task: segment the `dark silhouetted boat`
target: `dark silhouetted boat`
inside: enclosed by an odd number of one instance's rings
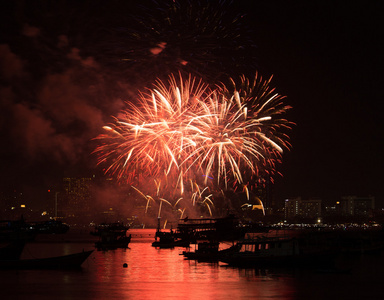
[[[81,266],[94,250],[89,251],[85,251],[68,255],[54,257],[34,259],[6,259],[0,258],[0,269],[72,269],[81,268]]]
[[[226,248],[220,249],[220,242],[214,241],[204,240],[206,241],[198,241],[195,245],[195,251],[183,251],[183,254],[186,259],[199,261],[204,262],[218,262],[220,257],[220,256],[224,255],[229,252],[235,251],[238,245],[234,244]]]
[[[131,235],[127,236],[122,234],[121,235],[117,235],[114,233],[105,233],[100,236],[100,240],[95,243],[95,247],[99,250],[114,250],[118,248],[128,248],[129,244],[131,240]]]
[[[161,231],[160,226],[160,218],[158,218],[158,223],[157,230],[155,234],[155,240],[152,244],[153,247],[162,248],[166,248],[185,247],[189,247],[190,245],[190,240],[188,239],[183,239],[178,237],[176,233],[175,233],[172,228],[169,232],[167,231]]]
[[[347,231],[340,232],[338,236],[338,240],[341,250],[343,254],[353,255],[370,254],[380,253],[384,248],[384,240],[383,235],[381,231],[369,230],[345,230]]]
[[[127,248],[131,240],[131,235],[127,236],[127,232],[130,227],[120,223],[104,223],[95,227],[95,230],[91,234],[99,237],[99,240],[95,243],[95,247],[99,250],[113,250],[119,248]]]
[[[183,254],[186,259],[201,261],[218,261],[219,255],[219,242],[213,241],[200,241],[202,242],[197,242],[197,244],[195,244],[195,251],[183,251]]]
[[[64,234],[68,232],[70,228],[70,226],[58,220],[49,220],[47,221],[37,222],[31,225],[37,230],[35,231],[39,234]]]
[[[102,223],[98,225],[95,226],[93,231],[90,232],[90,234],[96,236],[100,236],[106,233],[119,233],[126,232],[129,230],[130,226],[119,222],[115,222],[113,223]]]
[[[25,222],[23,216],[18,220],[0,220],[0,242],[3,241],[21,240],[26,241],[32,241],[36,238],[37,233],[36,229],[30,224]]]
[[[159,231],[161,230],[158,228],[155,235],[155,240],[152,244],[153,247],[164,248],[186,247],[190,247],[190,243],[189,240],[178,239],[172,229],[170,232]]]
[[[191,219],[187,217],[180,221],[175,234],[178,239],[188,240],[192,243],[194,243],[198,240],[202,240],[229,241],[238,240],[244,237],[246,232],[248,231],[248,228],[242,227],[238,219],[235,215],[231,214],[227,216],[222,218],[205,218]]]
[[[230,265],[244,267],[288,266],[311,266],[320,264],[324,266],[332,265],[336,252],[325,244],[318,244],[312,243],[312,237],[300,237],[300,238],[285,236],[256,236],[258,237],[248,238],[238,241],[233,251],[229,251],[219,256],[219,260]]]
[[[20,258],[23,251],[25,245],[25,241],[23,240],[12,240],[10,241],[0,242],[0,260],[17,260]]]

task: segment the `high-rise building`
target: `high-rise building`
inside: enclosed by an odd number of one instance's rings
[[[341,215],[344,216],[364,217],[368,216],[371,214],[375,207],[375,198],[372,196],[365,197],[351,196],[343,196],[338,204],[338,209]]]
[[[62,208],[63,216],[67,218],[74,217],[85,216],[89,214],[91,206],[91,191],[92,177],[82,178],[71,177],[67,177],[63,179],[63,195],[61,195],[62,203]]]
[[[307,218],[312,218],[321,217],[321,207],[322,203],[321,199],[309,199],[305,200],[300,197],[289,199],[285,199],[285,219],[291,219],[296,217]]]

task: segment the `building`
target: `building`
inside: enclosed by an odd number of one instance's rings
[[[90,177],[83,178],[71,177],[63,178],[63,191],[60,197],[59,210],[64,218],[69,218],[89,215],[91,206],[91,190],[92,178]]]
[[[375,198],[372,196],[365,197],[351,196],[344,196],[336,205],[336,209],[338,213],[342,216],[349,217],[366,217],[370,216],[375,208]]]
[[[311,199],[305,200],[300,197],[289,199],[285,200],[285,219],[302,218],[308,219],[311,218],[317,218],[321,217],[322,210],[321,209],[322,203],[322,199]]]

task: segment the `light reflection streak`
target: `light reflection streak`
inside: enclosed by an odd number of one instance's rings
[[[155,298],[164,299],[194,299],[198,298],[211,299],[247,299],[252,298],[256,299],[265,298],[291,299],[295,292],[295,279],[291,276],[280,272],[278,276],[273,271],[250,269],[246,270],[227,267],[222,264],[202,263],[183,259],[181,252],[185,249],[156,249],[148,243],[134,242],[127,251],[121,251],[97,252],[94,266],[95,270],[89,273],[89,280],[94,281],[96,299],[104,299],[101,297],[129,299],[151,299]],[[127,269],[122,267],[122,263],[128,263]]]

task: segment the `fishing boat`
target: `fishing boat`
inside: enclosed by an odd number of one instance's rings
[[[167,248],[184,247],[188,247],[191,245],[190,244],[189,240],[185,240],[177,238],[172,230],[169,232],[165,232],[158,230],[155,235],[155,240],[152,244],[153,247],[162,248]]]
[[[218,262],[220,257],[220,256],[224,255],[229,252],[235,251],[238,246],[234,244],[228,247],[228,245],[224,246],[220,246],[220,242],[214,241],[204,240],[206,241],[198,241],[195,245],[195,251],[183,251],[184,257],[189,260],[194,260],[204,262]]]
[[[130,226],[119,222],[116,222],[112,223],[102,223],[98,225],[95,226],[93,231],[90,232],[90,234],[96,236],[100,236],[106,233],[114,232],[118,232],[118,233],[122,232],[126,232],[129,230]]]
[[[172,229],[172,227],[170,231],[162,231],[160,227],[160,218],[158,218],[158,224],[157,229],[155,235],[155,240],[152,244],[153,247],[162,248],[166,248],[185,247],[189,247],[190,245],[190,240],[188,239],[184,239],[179,237],[176,232]]]
[[[214,262],[218,261],[219,257],[219,247],[220,243],[217,241],[198,241],[195,245],[195,250],[193,251],[183,251],[183,254],[185,258],[190,260],[205,261]]]
[[[244,237],[248,229],[244,227],[240,226],[239,219],[235,215],[231,214],[221,218],[205,218],[191,219],[187,217],[180,221],[177,228],[175,233],[176,237],[186,240],[190,240],[191,243],[195,243],[199,240],[205,239],[209,240],[224,241],[230,241],[237,240]]]
[[[37,233],[36,229],[28,223],[27,224],[22,216],[19,220],[0,220],[0,242],[5,241],[14,241],[19,240],[28,241],[32,241],[36,238]]]
[[[131,240],[131,235],[127,236],[123,234],[117,235],[113,233],[108,233],[100,236],[100,240],[95,243],[95,247],[99,250],[114,250],[118,248],[128,248],[128,246]]]
[[[94,250],[85,251],[68,255],[54,257],[33,259],[4,259],[0,258],[0,269],[72,269],[81,268],[81,266]]]
[[[325,244],[319,244],[309,243],[307,237],[273,236],[259,236],[248,238],[238,241],[233,251],[229,251],[219,256],[219,260],[230,265],[247,267],[264,266],[309,266],[317,264],[327,265],[333,263],[335,252]]]
[[[99,250],[114,250],[118,248],[127,248],[131,240],[131,235],[127,236],[127,232],[130,227],[120,223],[111,223],[107,224],[103,223],[95,227],[95,231],[91,232],[92,235],[99,237],[99,240],[95,243],[95,247]]]
[[[348,231],[340,232],[338,236],[338,240],[342,254],[354,255],[369,254],[380,253],[384,248],[384,241],[383,237],[382,232],[378,231],[372,231],[367,230],[363,231]]]
[[[37,222],[31,225],[37,230],[35,231],[39,234],[64,234],[68,232],[70,228],[70,226],[58,220],[49,220],[47,221]]]

